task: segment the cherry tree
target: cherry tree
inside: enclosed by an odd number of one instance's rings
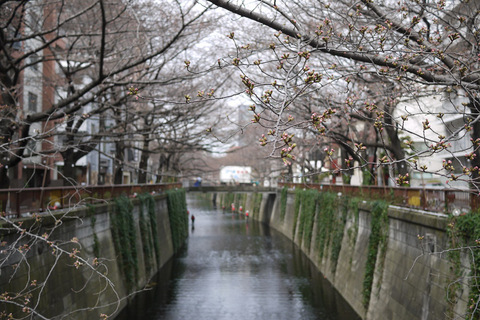
[[[30,161],[45,170],[53,169],[53,161],[64,160],[62,174],[68,184],[77,184],[71,169],[78,159],[97,147],[101,141],[130,143],[147,132],[156,140],[169,131],[158,130],[158,122],[150,121],[175,112],[166,108],[158,108],[160,101],[145,110],[139,101],[149,103],[145,92],[171,92],[164,104],[180,102],[183,107],[187,105],[183,92],[173,96],[171,89],[174,85],[181,86],[192,76],[184,67],[182,55],[208,24],[204,17],[208,7],[199,6],[193,1],[164,1],[161,5],[153,1],[108,1],[98,0],[76,1],[25,0],[21,1],[0,1],[0,188],[8,188],[18,166],[23,161]],[[109,262],[101,257],[85,259],[83,244],[77,239],[63,239],[58,229],[66,215],[74,216],[69,208],[60,214],[55,214],[48,208],[43,212],[34,212],[21,223],[4,213],[6,203],[2,202],[0,217],[2,240],[0,244],[0,265],[2,276],[7,282],[14,273],[25,274],[26,282],[17,287],[4,287],[0,295],[0,317],[8,317],[11,310],[18,310],[9,317],[23,318],[30,317],[45,319],[57,316],[74,316],[83,310],[72,310],[70,315],[53,314],[54,310],[45,310],[43,293],[55,278],[60,265],[72,273],[79,272],[86,276],[84,283],[78,283],[77,294],[92,294],[93,306],[87,306],[101,318],[106,318],[117,311],[124,299],[109,279]],[[46,277],[40,279],[33,275],[30,254],[43,250],[46,257],[44,268]],[[182,113],[192,113],[180,121],[190,123],[208,112],[199,103],[198,108],[183,108]],[[183,129],[182,143],[192,138],[192,145],[199,142],[200,133]],[[84,131],[81,126],[93,119],[99,124],[96,130]],[[116,301],[102,302],[101,292],[112,291]],[[103,287],[95,292],[89,289],[92,283],[103,283]],[[170,130],[177,130],[176,126],[186,126],[169,119]],[[46,229],[43,224],[46,219],[53,221],[51,228]],[[109,314],[100,314],[107,309]]]
[[[424,120],[425,126],[412,134],[423,137],[428,148],[406,158],[396,147],[386,154],[389,163],[401,162],[397,168],[407,164],[413,170],[445,175],[451,180],[464,180],[476,186],[479,166],[478,143],[480,128],[478,123],[479,89],[479,2],[445,1],[434,2],[404,1],[399,2],[383,1],[336,2],[322,1],[313,2],[255,1],[246,3],[230,0],[209,0],[208,2],[271,29],[274,36],[268,45],[271,50],[279,51],[280,45],[285,52],[279,53],[275,63],[284,68],[288,62],[295,58],[300,69],[306,60],[310,69],[297,70],[295,76],[291,73],[292,84],[289,93],[272,91],[279,121],[289,108],[296,108],[293,102],[298,95],[307,92],[301,88],[310,82],[315,82],[317,88],[325,89],[335,83],[343,82],[342,87],[348,87],[355,82],[366,83],[382,82],[385,88],[383,117],[375,114],[376,128],[382,128],[390,146],[399,145],[392,133],[410,117],[405,113],[402,118],[393,112],[401,96],[403,100],[418,101],[427,93],[440,96],[449,108],[436,113],[440,118],[460,113],[465,115],[461,126],[450,127],[445,134],[436,134],[434,139],[425,133],[436,131]],[[465,167],[462,173],[454,175],[450,167],[441,173],[418,165],[414,160],[434,154],[449,152],[454,159],[458,158],[450,149],[449,145],[455,143],[459,133],[472,138],[471,148],[464,151],[471,164]],[[350,91],[342,106],[350,109],[349,114],[357,113],[357,118],[362,115],[347,102],[359,96],[359,92]],[[280,134],[268,141],[283,143],[290,149],[294,142],[286,142]],[[405,182],[409,179],[399,171],[399,183]],[[370,103],[363,106],[362,112],[372,108]],[[323,110],[317,120],[324,123]],[[277,88],[286,88],[285,83],[277,83]],[[294,77],[300,78],[299,84],[293,84]],[[375,101],[373,108],[378,107]]]
[[[106,2],[99,0],[76,2],[36,1],[4,1],[0,4],[1,24],[1,84],[2,88],[0,182],[2,188],[8,187],[13,168],[27,156],[28,145],[34,143],[33,154],[40,158],[39,166],[51,166],[47,158],[59,153],[64,157],[64,168],[70,168],[75,161],[93,149],[99,140],[99,136],[107,133],[99,131],[90,137],[80,136],[79,128],[90,116],[99,116],[106,110],[105,101],[113,99],[117,104],[128,95],[128,86],[139,79],[148,79],[152,83],[160,85],[177,76],[173,74],[163,75],[160,71],[163,64],[190,46],[190,42],[206,23],[202,18],[206,8],[196,6],[194,2],[179,3],[171,2],[161,8],[163,15],[156,20],[152,14],[146,15],[147,7],[159,5],[146,2]],[[54,135],[66,135],[65,146],[55,142]],[[35,106],[28,110],[28,104],[32,102],[27,92],[35,92]],[[120,88],[121,95],[112,97],[111,93],[114,87]],[[71,173],[67,170],[63,173],[67,180],[72,178]]]

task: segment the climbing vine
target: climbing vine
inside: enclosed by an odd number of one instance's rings
[[[317,232],[316,243],[318,247],[320,261],[323,257],[325,252],[328,247],[330,239],[331,234],[335,220],[335,212],[337,209],[337,205],[336,201],[337,195],[329,192],[320,192],[318,199],[319,207],[317,215]]]
[[[235,195],[235,199],[234,203],[235,207],[237,213],[241,213],[239,212],[241,206],[243,210],[245,210],[247,194],[245,193],[238,193],[236,194]]]
[[[355,248],[358,233],[359,223],[359,211],[358,204],[360,200],[359,198],[349,198],[348,205],[348,216],[350,220],[353,218],[353,224],[348,228],[347,232],[349,241],[352,248]],[[350,257],[350,265],[352,262],[352,257]]]
[[[450,243],[450,248],[455,250],[449,250],[449,260],[451,261],[456,280],[464,276],[464,271],[461,264],[461,260],[462,250],[459,248],[469,248],[468,253],[470,258],[469,311],[465,318],[471,320],[476,320],[480,319],[480,285],[478,277],[480,274],[480,217],[479,212],[472,212],[457,217],[451,216],[447,231],[449,235]],[[458,281],[453,281],[451,285],[447,288],[447,297],[452,309],[458,299],[457,294],[461,285]]]
[[[149,274],[153,267],[154,267],[153,263],[154,255],[157,256],[156,262],[158,261],[158,257],[157,253],[153,251],[154,244],[153,244],[156,239],[158,243],[158,238],[155,239],[152,232],[157,227],[153,228],[152,224],[151,216],[149,212],[145,213],[143,208],[147,207],[147,212],[150,208],[149,204],[152,203],[149,201],[150,197],[153,198],[150,194],[146,193],[147,194],[142,194],[138,197],[141,203],[139,209],[139,224],[141,236],[145,264],[146,274]],[[154,205],[153,208],[154,211]]]
[[[185,240],[188,236],[188,216],[186,202],[186,195],[184,189],[178,189],[174,190],[167,190],[167,203],[170,223],[172,239],[173,244],[174,252],[178,252]]]
[[[366,265],[363,286],[363,304],[366,309],[368,307],[370,300],[372,289],[375,268],[377,260],[377,255],[380,249],[381,256],[381,260],[383,260],[386,250],[386,246],[388,235],[388,203],[382,200],[378,200],[373,203],[371,214],[371,232],[369,240]]]
[[[158,227],[155,201],[153,196],[147,193],[144,197],[145,199],[148,215],[150,219],[151,235],[152,233],[154,249],[157,264],[161,263],[160,262],[160,247],[158,231]]]
[[[316,205],[316,201],[319,193],[315,190],[305,190],[299,194],[302,196],[301,202],[302,202],[300,215],[299,236],[299,245],[303,244],[308,251],[310,248],[314,222]]]
[[[258,216],[260,212],[263,195],[262,193],[254,193],[253,198],[254,196],[252,215],[253,217],[257,217]]]
[[[348,229],[348,236],[351,243],[352,247],[354,247],[356,243],[356,239],[358,234],[359,218],[359,213],[358,204],[360,200],[361,199],[355,198],[349,198],[348,205],[348,212],[349,218],[353,218],[353,222],[352,226]]]
[[[333,234],[331,244],[331,270],[333,274],[335,274],[340,253],[342,247],[342,243],[344,234],[345,226],[347,219],[350,207],[349,205],[350,201],[350,197],[347,197],[343,199],[341,206],[340,204],[342,210],[337,215],[334,222],[334,226],[332,230]],[[338,213],[338,206],[337,211]]]
[[[136,230],[133,215],[133,206],[130,199],[123,195],[114,199],[115,209],[113,213],[111,213],[112,229],[112,233],[115,249],[120,256],[121,263],[120,267],[123,271],[126,278],[127,288],[133,289],[138,278],[138,273],[139,269],[138,264],[138,259],[136,247]]]
[[[295,193],[294,213],[292,236],[292,239],[295,240],[296,229],[297,225],[298,216],[300,211],[302,196],[302,190],[296,188]]]
[[[224,193],[222,206],[227,209],[230,210],[231,205],[234,203],[235,199],[235,194],[230,192],[225,194]]]
[[[337,194],[329,192],[319,192],[315,190],[295,190],[295,196],[293,237],[297,236],[300,245],[304,245],[308,251],[310,247],[315,223],[316,225],[316,235],[315,242],[318,253],[318,257],[320,261],[330,249],[331,271],[335,273],[342,246],[346,222],[350,214],[354,214],[354,223],[353,230],[349,230],[349,235],[355,239],[358,232],[358,204],[359,200],[357,198],[345,197],[340,202]],[[296,234],[297,228],[299,232]]]

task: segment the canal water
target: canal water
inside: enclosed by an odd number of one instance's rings
[[[189,212],[196,217],[194,227],[190,226],[190,235],[184,249],[165,266],[151,284],[151,290],[136,297],[117,319],[126,320],[186,320],[190,319],[201,320],[280,320],[309,319],[328,320],[356,320],[360,319],[351,308],[290,240],[274,230],[258,222],[246,219],[242,216],[213,208],[209,201],[189,196],[188,201]]]

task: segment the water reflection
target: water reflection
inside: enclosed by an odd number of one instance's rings
[[[120,319],[234,319],[289,319],[355,320],[359,318],[301,252],[286,238],[264,225],[221,210],[207,209],[197,200],[189,198],[189,211],[196,216],[195,228],[191,227],[189,240],[182,252],[163,268],[156,279],[151,291],[132,302],[122,314]]]

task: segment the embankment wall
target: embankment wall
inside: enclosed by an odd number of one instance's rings
[[[106,316],[111,317],[125,306],[129,298],[138,290],[142,290],[165,263],[173,256],[175,248],[173,241],[171,224],[172,216],[185,225],[180,227],[185,229],[176,236],[184,239],[188,233],[188,221],[185,204],[185,193],[180,191],[179,199],[183,199],[176,207],[178,218],[171,211],[172,201],[166,194],[143,199],[129,199],[125,197],[123,201],[91,206],[84,206],[66,211],[58,210],[47,214],[21,219],[14,224],[4,223],[0,226],[2,246],[0,254],[1,267],[0,272],[0,312],[11,313],[17,318],[31,313],[39,313],[35,318],[58,319],[101,319]]]
[[[334,194],[321,193],[311,190],[283,190],[272,192],[218,193],[215,198],[218,206],[224,206],[229,211],[232,202],[237,212],[240,205],[244,214],[248,209],[249,217],[269,224],[295,242],[361,317],[370,320],[383,319],[417,320],[460,319],[469,318],[468,314],[471,310],[469,281],[470,265],[468,250],[460,253],[452,260],[449,251],[453,248],[447,231],[450,220],[444,215],[390,206],[381,201],[363,201]]]

